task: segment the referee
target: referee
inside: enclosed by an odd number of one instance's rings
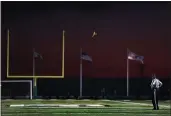
[[[152,109],[155,110],[159,110],[158,101],[158,95],[160,87],[163,85],[162,82],[158,79],[157,79],[155,74],[153,75],[152,76],[151,88],[152,90],[152,103],[154,108]]]

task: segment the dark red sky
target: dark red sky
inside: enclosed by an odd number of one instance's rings
[[[15,75],[32,75],[32,51],[33,47],[40,53],[43,55],[44,60],[36,59],[36,75],[61,75],[61,63],[62,31],[64,28],[66,32],[65,53],[65,76],[79,76],[79,63],[80,47],[93,58],[93,64],[85,62],[83,64],[83,75],[88,77],[126,77],[126,50],[128,47],[131,51],[144,56],[144,76],[151,76],[151,73],[155,73],[159,76],[164,77],[168,77],[171,73],[171,56],[170,52],[171,48],[171,32],[170,34],[171,27],[170,22],[171,18],[170,13],[170,5],[165,2],[123,2],[56,2],[2,2],[2,64],[3,74],[5,77],[6,67],[6,42],[7,28],[9,28],[11,33],[10,42],[10,74]],[[135,61],[130,61],[130,77],[136,77],[141,76],[140,69],[140,63]],[[92,35],[94,28],[98,34],[95,40],[90,39]]]

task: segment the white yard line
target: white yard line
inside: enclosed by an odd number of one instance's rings
[[[112,101],[115,102],[123,103],[130,104],[139,105],[148,106],[152,106],[152,104],[142,103],[130,102],[117,101]],[[170,108],[170,106],[164,105],[159,105],[159,106],[167,108]]]
[[[76,114],[81,115],[79,114],[84,115],[91,114],[92,115],[105,114],[116,114],[120,115],[120,114],[124,115],[128,115],[128,113],[95,113],[97,114],[92,113],[48,113],[52,115],[57,115],[58,114],[58,115],[62,114],[60,115],[65,114],[69,114],[67,115],[72,114]],[[39,115],[43,113],[17,113],[20,114],[23,116],[24,115],[29,115],[27,114],[32,115]],[[146,116],[144,115],[151,116],[149,115],[154,116],[152,115],[156,116],[157,112],[156,114],[135,114],[138,115],[143,116],[141,115]],[[7,115],[5,116],[15,115],[11,113],[12,114],[8,113],[6,114],[2,114],[3,116]],[[159,115],[164,115],[164,116],[167,114],[161,114]]]

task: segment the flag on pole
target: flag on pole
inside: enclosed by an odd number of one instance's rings
[[[96,37],[97,35],[97,34],[94,30],[92,37],[93,39],[95,35]]]
[[[87,53],[83,52],[82,51],[81,58],[81,59],[86,60],[92,62],[92,59]]]
[[[35,75],[35,58],[36,58],[40,57],[38,58],[43,59],[42,55],[34,51],[36,50],[33,48],[33,83],[34,81],[33,89],[35,99],[37,96],[37,79]]]
[[[41,57],[39,58],[43,59],[42,55],[34,51],[34,53],[33,53],[35,58]]]
[[[130,51],[128,51],[128,59],[130,60],[134,60],[139,61],[143,64],[144,64],[143,59],[144,61],[144,56],[141,56],[134,53]]]

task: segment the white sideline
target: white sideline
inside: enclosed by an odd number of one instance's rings
[[[112,101],[115,102],[124,103],[129,104],[140,105],[147,106],[151,106],[153,105],[145,103],[141,103],[129,102],[117,101]],[[170,108],[170,106],[164,105],[160,105],[161,107]]]

